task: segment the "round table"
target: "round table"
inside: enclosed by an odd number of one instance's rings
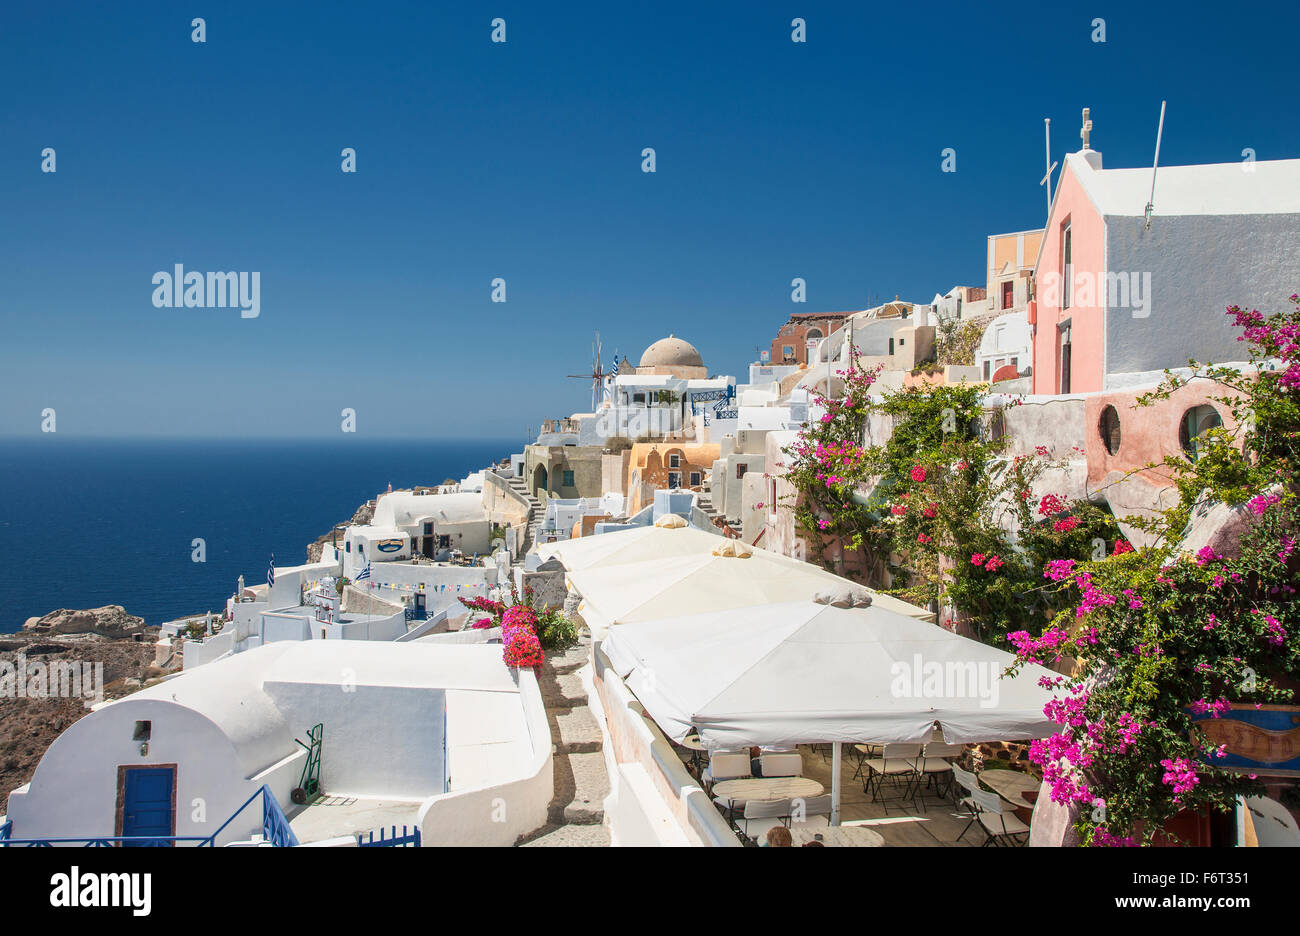
[[[799,848],[810,841],[819,840],[827,847],[882,847],[885,841],[881,834],[869,828],[861,826],[829,826],[819,827],[801,826],[797,824],[791,827],[792,845]]]
[[[773,778],[751,778],[722,781],[715,784],[711,792],[713,797],[730,801],[733,807],[739,802],[776,800],[813,797],[824,793],[824,786],[817,781],[804,777],[775,777]]]
[[[703,765],[703,760],[702,756],[704,748],[701,740],[697,734],[692,733],[684,737],[680,743],[682,747],[691,752],[690,761],[691,766],[695,768],[697,777]]]
[[[1038,791],[1040,787],[1040,781],[1020,771],[1005,769],[982,770],[977,776],[979,780],[1008,802],[1017,807],[1027,807],[1032,809],[1034,804],[1023,794]]]

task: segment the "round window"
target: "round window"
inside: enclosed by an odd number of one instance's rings
[[[1099,433],[1102,441],[1108,453],[1113,456],[1117,454],[1120,448],[1121,440],[1121,432],[1119,416],[1114,406],[1108,404],[1102,411],[1099,423]]]
[[[1216,409],[1211,405],[1206,404],[1187,409],[1179,424],[1179,445],[1195,460],[1199,453],[1199,439],[1208,430],[1222,426],[1222,420]]]

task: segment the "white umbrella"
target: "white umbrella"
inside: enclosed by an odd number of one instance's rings
[[[1044,737],[1058,728],[1042,712],[1052,694],[1037,683],[1041,677],[1055,675],[1040,666],[1025,666],[1014,678],[1002,675],[1014,660],[1012,654],[879,607],[839,608],[809,600],[614,625],[601,645],[611,663],[665,733],[679,742],[694,727],[707,749],[735,749],[753,745],[774,747],[823,742],[878,743],[926,741],[935,722],[949,744]]]
[[[934,617],[930,612],[885,595],[878,594],[813,565],[772,552],[741,546],[747,557],[702,553],[682,555],[659,560],[595,565],[569,574],[569,583],[584,599],[578,610],[595,638],[601,638],[610,625],[697,613],[811,599],[820,592],[847,591],[870,595],[875,606],[923,620]]]
[[[646,526],[628,530],[620,530],[539,546],[538,553],[542,559],[558,558],[570,572],[687,555],[706,555],[726,540],[722,536],[690,527],[672,528]]]

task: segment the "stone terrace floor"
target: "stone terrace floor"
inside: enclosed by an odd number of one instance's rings
[[[957,841],[969,819],[960,817],[951,800],[940,800],[931,788],[914,802],[900,803],[898,792],[885,787],[888,808],[872,801],[869,795],[863,791],[863,781],[853,776],[857,768],[857,759],[850,746],[845,745],[843,752],[841,798],[841,822],[867,826],[884,837],[886,846],[968,847],[983,845],[984,837],[980,828],[972,827],[961,841]],[[801,745],[805,775],[822,783],[829,794],[831,787],[832,768],[829,752],[823,758],[824,745],[816,751]]]

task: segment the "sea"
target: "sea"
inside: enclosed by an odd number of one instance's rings
[[[222,610],[242,573],[248,585],[264,582],[272,558],[280,568],[305,563],[307,545],[339,523],[349,522],[358,506],[388,489],[437,484],[462,477],[522,449],[523,441],[502,439],[343,441],[87,440],[48,436],[0,441],[0,634],[20,630],[26,620],[60,608],[81,609],[117,603],[152,626],[184,615]]]

